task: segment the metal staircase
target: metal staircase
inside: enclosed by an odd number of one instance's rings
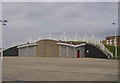
[[[100,48],[108,57],[109,58],[113,58],[113,53],[107,48],[102,44],[99,44]]]
[[[90,41],[89,40],[85,42],[93,44],[95,46],[96,46],[104,53],[109,57],[107,58],[113,58],[113,54],[109,49],[104,46],[104,44],[100,43],[100,40],[99,42],[96,38],[96,41],[95,39]]]

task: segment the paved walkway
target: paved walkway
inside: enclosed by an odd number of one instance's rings
[[[3,61],[3,81],[9,80],[12,81],[117,81],[118,79],[118,61],[116,60],[99,59],[87,58],[49,58],[31,57],[5,57]]]

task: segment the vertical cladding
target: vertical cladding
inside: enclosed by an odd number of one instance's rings
[[[80,57],[85,57],[85,46],[82,46],[81,49],[81,54],[82,56]]]
[[[80,50],[80,58],[84,58],[85,56],[85,47],[83,46],[79,47],[77,47],[76,51]]]
[[[44,57],[45,55],[45,41],[42,40],[37,42],[36,52],[36,56]]]
[[[29,46],[28,49],[28,56],[35,56],[34,53],[35,55],[34,51],[35,53],[34,46]]]
[[[61,57],[65,58],[66,57],[73,58],[77,58],[78,50],[80,50],[80,56],[81,58],[85,57],[85,46],[74,47],[63,45],[61,45],[61,52],[60,50]],[[68,50],[67,48],[68,46]],[[67,55],[68,53],[68,57]]]
[[[21,48],[19,48],[20,50],[20,54],[19,52],[20,55],[18,56],[27,56],[27,55],[26,51],[27,53],[27,48],[25,47]]]
[[[78,57],[77,56],[77,48],[74,47],[74,58]]]
[[[36,52],[37,54],[35,55],[42,57],[59,57],[59,48],[57,44],[57,41],[51,40],[41,40],[37,42]]]
[[[68,47],[68,57],[70,58],[74,58],[74,47]]]
[[[59,48],[56,41],[48,40],[46,40],[45,44],[46,42],[46,47],[45,45],[46,49],[45,48],[46,52],[45,50],[46,53],[46,57],[59,57]]]
[[[61,57],[63,58],[67,57],[67,46],[63,46],[62,44],[61,49]]]
[[[24,46],[20,47],[22,46],[18,47],[19,53],[18,51],[19,54],[17,55],[22,56],[36,56],[36,47],[35,49],[36,45],[27,45],[25,46]]]
[[[36,46],[34,46],[34,56],[36,56]]]
[[[59,58],[61,58],[61,45],[57,45],[59,46]]]

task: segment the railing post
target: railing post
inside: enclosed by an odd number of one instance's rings
[[[113,57],[113,53],[111,53],[112,59]]]
[[[104,45],[102,45],[102,49],[104,50]]]

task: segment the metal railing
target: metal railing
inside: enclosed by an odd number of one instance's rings
[[[107,55],[108,55],[109,59],[110,57],[113,58],[113,53],[101,43],[102,44],[99,44],[100,47],[103,52]]]
[[[93,40],[89,39],[85,41],[88,43],[90,43],[94,45],[99,47],[99,49],[103,51],[108,57],[109,58],[113,58],[113,54],[109,49],[104,46],[104,44],[100,43],[100,41],[96,39],[91,39]]]

